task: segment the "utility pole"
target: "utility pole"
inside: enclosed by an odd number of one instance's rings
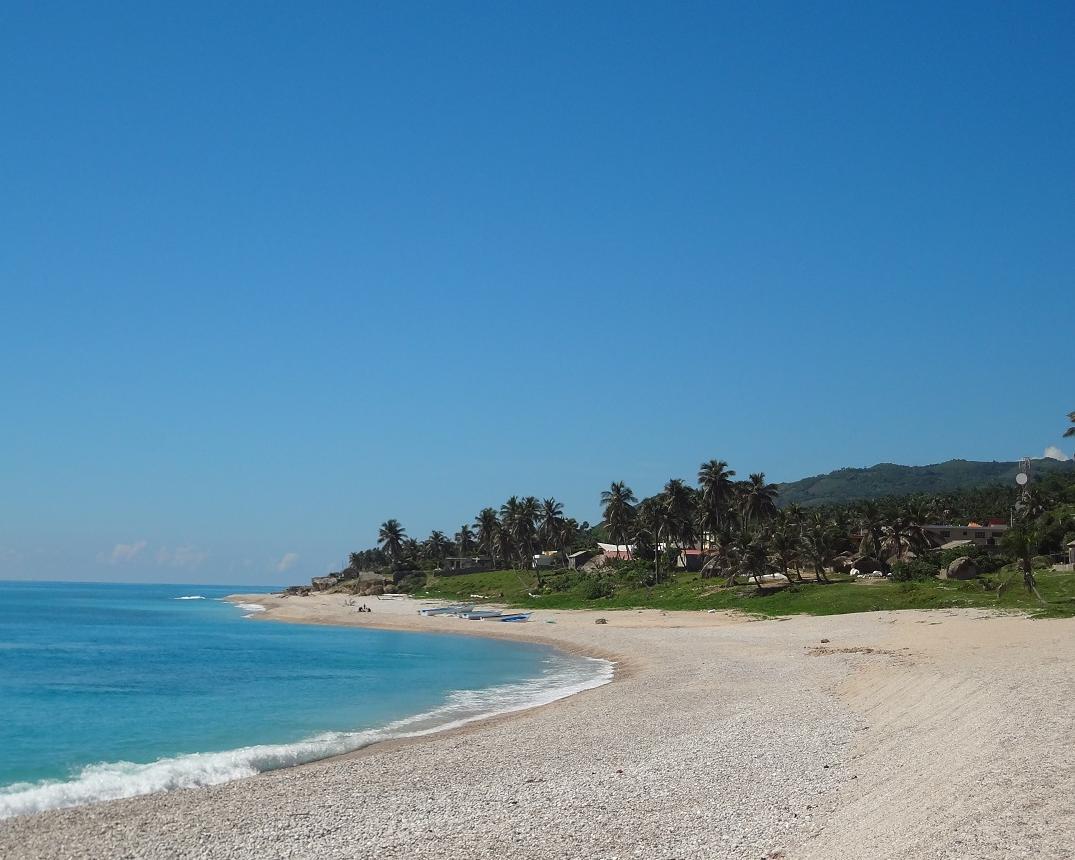
[[[1015,516],[1017,512],[1020,520],[1019,528],[1020,532],[1021,564],[1025,587],[1036,596],[1038,600],[1044,604],[1045,602],[1038,590],[1033,572],[1031,552],[1031,536],[1032,498],[1030,492],[1032,473],[1032,465],[1029,458],[1023,458],[1020,462],[1019,469],[1015,479],[1017,484],[1021,489],[1020,499],[1013,508],[1012,527],[1015,528]]]

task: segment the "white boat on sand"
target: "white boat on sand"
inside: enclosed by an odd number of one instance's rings
[[[455,605],[438,607],[429,607],[418,610],[420,615],[425,616],[458,615],[468,613],[473,610],[475,604],[459,604]]]
[[[469,620],[476,620],[499,619],[503,613],[496,610],[475,610],[461,614],[460,617]]]

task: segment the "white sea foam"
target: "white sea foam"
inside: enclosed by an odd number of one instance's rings
[[[557,654],[549,658],[543,675],[531,680],[479,689],[453,691],[441,707],[376,728],[351,732],[326,732],[295,743],[250,746],[214,753],[198,753],[165,758],[146,764],[123,761],[88,765],[70,779],[15,784],[0,788],[0,819],[45,810],[178,789],[213,785],[356,750],[382,740],[423,735],[463,725],[489,716],[523,710],[611,682],[614,668],[612,663],[594,658],[568,658]]]
[[[186,596],[179,596],[172,599],[179,600],[202,600],[207,599],[203,596],[199,595],[190,595]]]
[[[233,605],[240,609],[241,609],[250,614],[267,611],[265,607],[258,604],[246,603],[237,603]],[[251,617],[247,615],[243,617]]]

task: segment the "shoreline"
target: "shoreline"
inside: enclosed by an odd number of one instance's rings
[[[1075,792],[1075,753],[1066,742],[1075,692],[1075,623],[969,610],[906,611],[758,620],[699,612],[538,610],[529,623],[514,625],[417,616],[418,601],[368,601],[374,613],[354,613],[340,595],[282,598],[242,595],[241,603],[266,602],[269,608],[252,619],[412,630],[538,642],[572,653],[616,659],[614,682],[548,703],[416,737],[383,740],[351,752],[226,783],[0,820],[0,855],[15,858],[88,858],[101,856],[487,858],[663,857],[702,858],[867,856],[903,860],[945,857],[1075,856],[1075,819],[1067,799]]]
[[[356,749],[293,765],[292,768],[303,768],[329,761],[355,759],[383,750],[395,750],[441,737],[461,736],[493,724],[511,720],[536,710],[553,708],[568,699],[591,694],[631,677],[635,671],[631,659],[621,654],[576,645],[551,635],[515,633],[526,625],[491,622],[466,622],[461,619],[441,616],[425,617],[418,614],[419,607],[444,603],[436,600],[418,600],[408,597],[382,601],[369,597],[380,605],[387,603],[393,610],[382,613],[357,613],[342,604],[347,595],[321,595],[327,598],[338,598],[340,618],[320,618],[282,617],[279,612],[283,600],[308,600],[308,597],[286,597],[254,593],[227,595],[224,600],[238,606],[259,605],[264,611],[246,617],[251,621],[361,628],[432,635],[468,636],[509,641],[524,641],[549,647],[561,653],[607,662],[613,667],[610,679],[597,685],[573,691],[547,702],[541,702],[516,709],[491,713],[468,720],[458,725],[448,725],[415,735],[404,735],[377,740]],[[423,622],[445,622],[426,630]],[[405,606],[412,614],[394,611]],[[502,604],[487,604],[492,608],[503,608]],[[416,617],[417,623],[406,623]]]

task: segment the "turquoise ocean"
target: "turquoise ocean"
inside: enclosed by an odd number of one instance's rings
[[[475,637],[289,624],[256,620],[257,606],[237,606],[222,600],[227,593],[269,591],[245,586],[142,585],[0,582],[0,817],[177,788],[213,784],[357,749],[379,740],[423,733],[550,701],[611,680],[611,663],[565,654],[544,646]]]

